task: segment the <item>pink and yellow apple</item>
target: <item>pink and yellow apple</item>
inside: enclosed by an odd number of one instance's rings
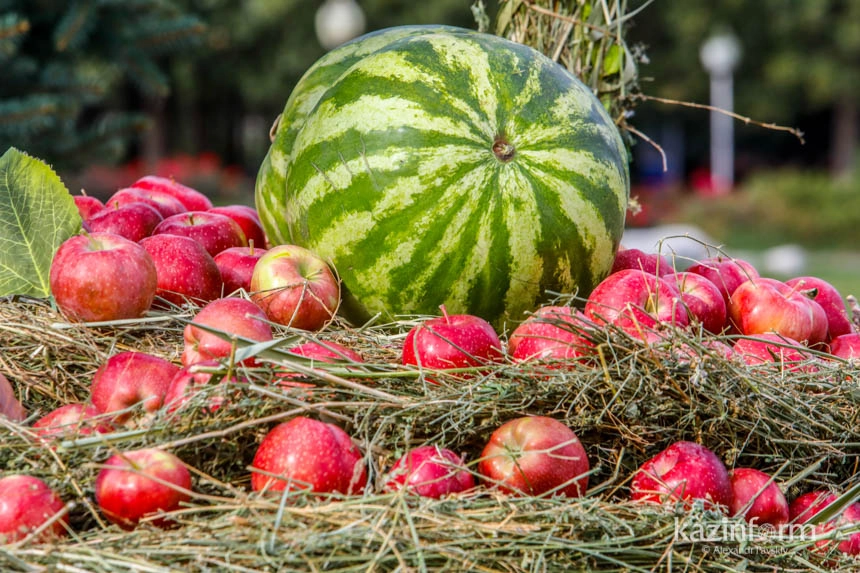
[[[320,330],[333,319],[340,303],[340,284],[328,264],[320,257],[307,249],[292,245],[280,245],[267,250],[255,266],[251,281],[251,299],[262,308],[271,322],[303,330],[315,331]]]

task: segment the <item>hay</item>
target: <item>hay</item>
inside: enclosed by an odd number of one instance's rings
[[[750,570],[806,570],[823,564],[821,556],[771,540],[756,544],[749,552],[715,552],[719,544],[691,543],[677,537],[677,519],[720,523],[720,515],[633,504],[628,500],[627,481],[637,466],[676,439],[704,442],[731,466],[751,466],[776,474],[790,497],[819,486],[847,489],[860,464],[860,374],[853,364],[823,361],[816,373],[742,366],[711,352],[700,333],[677,331],[664,344],[647,346],[610,327],[588,333],[600,353],[584,362],[517,365],[510,362],[459,372],[433,374],[434,384],[420,371],[399,366],[399,347],[416,318],[355,329],[336,322],[317,337],[342,343],[364,356],[364,365],[321,365],[286,357],[282,347],[295,343],[299,333],[279,329],[277,343],[261,345],[238,344],[238,357],[254,352],[262,365],[235,371],[249,382],[229,385],[229,402],[213,413],[201,407],[210,397],[204,391],[173,414],[162,411],[112,433],[47,444],[36,439],[26,426],[2,421],[6,436],[0,447],[0,461],[8,472],[26,472],[44,479],[74,505],[70,510],[72,538],[55,545],[24,543],[0,549],[0,568],[12,571],[110,571],[471,570],[500,571],[587,570],[623,571],[652,570],[726,571],[745,565]],[[580,500],[514,498],[484,486],[471,493],[436,502],[380,491],[386,469],[410,447],[433,442],[463,454],[472,472],[488,435],[504,421],[527,414],[548,415],[568,423],[586,446],[593,469],[588,496]],[[182,329],[194,309],[99,327],[66,324],[46,301],[5,299],[0,305],[0,339],[3,372],[14,382],[33,419],[64,402],[86,400],[92,373],[110,354],[131,348],[178,360]],[[293,493],[286,499],[251,494],[248,468],[261,437],[276,423],[302,413],[344,426],[362,447],[371,476],[367,494],[341,499]],[[103,520],[93,502],[93,483],[100,464],[113,452],[156,445],[174,451],[194,471],[194,496],[174,529],[162,531],[145,525],[125,533]],[[314,383],[312,387],[282,387],[274,381],[286,369],[306,373],[296,381]],[[857,564],[843,557],[834,570],[851,571]]]

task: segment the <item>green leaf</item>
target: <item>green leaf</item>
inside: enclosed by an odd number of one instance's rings
[[[19,295],[47,298],[50,294],[49,275],[51,262],[56,251],[62,242],[81,230],[81,219],[71,195],[55,172],[43,162],[13,148],[9,148],[0,158],[0,296]]]
[[[620,71],[622,58],[624,52],[623,49],[616,44],[613,44],[607,51],[606,55],[604,56],[603,67],[603,77],[609,76],[617,73]]]

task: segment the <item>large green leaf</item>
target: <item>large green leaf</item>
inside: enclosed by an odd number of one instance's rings
[[[50,295],[49,275],[52,258],[60,244],[81,230],[81,219],[71,195],[55,172],[45,163],[11,147],[0,158],[0,296],[22,295],[46,298]]]

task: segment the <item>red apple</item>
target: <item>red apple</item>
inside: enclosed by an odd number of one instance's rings
[[[428,445],[412,449],[394,463],[384,488],[393,491],[405,488],[410,492],[420,496],[438,499],[448,495],[473,489],[476,485],[473,476],[464,466],[462,458],[453,451],[432,445]]]
[[[838,495],[824,491],[814,491],[802,495],[792,501],[789,507],[790,520],[793,525],[801,525],[806,523],[815,515],[838,499]],[[813,531],[815,535],[822,535],[833,530],[836,526],[845,527],[860,523],[860,503],[855,503],[848,507],[835,519],[822,524],[815,525]],[[860,531],[837,538],[836,550],[852,556],[860,555]],[[835,541],[823,539],[815,543],[816,550],[821,551],[827,550]]]
[[[730,474],[733,496],[729,509],[732,516],[742,516],[746,521],[757,525],[768,524],[777,527],[789,523],[789,506],[784,494],[768,474],[752,468],[735,468]]]
[[[813,516],[829,505],[839,497],[835,494],[827,491],[813,491],[800,495],[792,501],[789,507],[789,519],[791,523],[797,525],[805,523]]]
[[[145,353],[133,351],[123,351],[111,357],[97,369],[91,384],[91,401],[100,413],[119,412],[142,402],[143,408],[148,412],[154,412],[161,407],[171,380],[181,368],[163,358]],[[130,418],[131,412],[123,412],[114,418],[118,423]]]
[[[625,269],[612,274],[598,284],[589,296],[584,311],[586,318],[598,324],[610,323],[617,326],[632,336],[648,340],[649,333],[662,324],[672,324],[682,327],[688,324],[687,312],[680,298],[680,293],[673,283],[653,274],[633,269]]]
[[[147,204],[154,208],[164,218],[166,218],[187,211],[182,203],[170,195],[157,191],[148,190],[133,188],[126,188],[116,191],[106,202],[106,208],[113,208],[130,203],[142,202]]]
[[[247,292],[251,292],[251,281],[254,269],[260,258],[265,254],[266,250],[255,246],[246,247],[232,247],[224,250],[215,255],[214,260],[221,274],[225,294],[231,294],[241,289]]]
[[[219,330],[228,335],[234,335],[256,341],[267,341],[273,338],[272,329],[263,310],[253,302],[242,298],[231,297],[217,299],[205,305],[195,316],[191,323],[187,324],[184,329],[184,349],[182,355],[182,363],[186,366],[195,362],[229,357],[234,351],[232,342],[214,333],[198,327],[197,325],[203,325]],[[253,365],[255,361],[251,358],[243,362],[247,365]]]
[[[828,332],[826,340],[829,341],[839,336],[853,332],[854,328],[848,315],[843,297],[833,285],[822,279],[811,276],[803,276],[787,280],[784,284],[805,292],[822,307],[827,317]]]
[[[546,360],[560,360],[583,357],[593,353],[593,343],[582,334],[594,326],[581,311],[565,306],[544,306],[515,328],[508,341],[508,353],[515,361]]]
[[[248,244],[243,231],[235,221],[229,217],[208,211],[188,211],[164,219],[154,230],[152,234],[172,234],[190,237],[200,242],[213,257],[220,252],[231,247],[247,246]]]
[[[358,363],[364,362],[362,356],[355,351],[340,344],[329,341],[308,341],[308,342],[289,348],[288,351],[303,357],[309,358],[323,362],[348,361]]]
[[[746,364],[755,365],[774,363],[780,364],[788,370],[795,370],[803,372],[813,372],[817,370],[814,364],[808,364],[811,355],[804,351],[804,346],[794,339],[771,333],[757,335],[753,338],[741,338],[736,341],[733,349],[736,356],[740,357]]]
[[[56,408],[33,423],[33,427],[37,435],[43,438],[61,438],[90,435],[94,432],[107,433],[113,430],[107,421],[92,420],[101,414],[93,404],[71,403]]]
[[[212,202],[202,193],[192,188],[177,182],[171,178],[148,175],[136,181],[133,185],[134,188],[153,190],[157,190],[172,196],[179,200],[188,211],[199,211],[206,210],[213,207]]]
[[[689,272],[676,272],[665,276],[664,278],[674,283],[680,293],[681,300],[686,308],[690,322],[701,324],[705,331],[716,334],[721,333],[726,326],[727,318],[727,308],[720,289],[709,279],[702,275]]]
[[[16,397],[14,389],[9,381],[4,374],[0,373],[0,415],[4,416],[10,420],[17,422],[23,421],[26,417],[26,411],[21,403]]]
[[[97,198],[89,195],[82,194],[80,195],[74,195],[73,199],[80,215],[83,221],[87,221],[93,216],[106,207],[103,202]]]
[[[150,205],[140,202],[134,202],[112,207],[108,207],[96,214],[87,221],[91,232],[115,233],[132,241],[137,242],[150,235],[156,227],[162,220],[162,216]]]
[[[724,464],[712,451],[701,445],[692,442],[680,441],[672,444],[660,453],[648,460],[638,469],[631,482],[632,499],[645,502],[658,503],[684,501],[687,506],[691,500],[697,499],[705,501],[706,507],[715,505],[727,508],[732,504],[733,491],[728,472]]]
[[[293,245],[281,245],[269,249],[260,259],[255,267],[251,282],[252,300],[260,306],[272,322],[294,328],[313,331],[320,330],[333,319],[340,302],[340,284],[328,264],[321,258],[309,250]]]
[[[164,406],[168,412],[173,412],[183,406],[204,387],[212,385],[212,377],[217,376],[213,371],[221,368],[221,364],[215,360],[206,360],[187,365],[178,371],[169,383],[164,400]],[[210,394],[206,410],[213,413],[222,406],[227,400],[224,392]],[[237,383],[236,378],[232,377],[226,380],[222,378],[218,384],[221,391],[226,389],[226,383]]]
[[[733,325],[743,335],[756,335],[764,333],[775,333],[811,345],[823,342],[827,331],[826,315],[820,305],[806,296],[801,291],[775,279],[760,277],[741,284],[732,294],[728,308],[730,319]]]
[[[44,481],[30,475],[13,474],[0,478],[0,545],[16,542],[25,538],[65,509],[65,505],[61,499]],[[66,514],[54,521],[36,537],[35,541],[42,542],[65,536],[67,532],[68,515]]]
[[[610,274],[621,270],[630,269],[640,270],[660,276],[664,276],[673,272],[674,268],[670,259],[664,255],[657,253],[646,253],[639,249],[633,248],[618,250],[611,269]]]
[[[94,233],[87,235],[76,235],[63,242],[55,254],[50,269],[50,288],[59,309],[68,320],[89,322],[136,318],[141,317],[150,307],[156,293],[157,281],[157,271],[153,259],[139,244],[112,233]]]
[[[587,488],[590,465],[585,450],[574,432],[563,423],[545,416],[528,416],[508,421],[494,431],[483,451],[478,466],[479,472],[489,481],[505,492],[516,495],[540,496],[546,494],[558,494],[570,497],[578,497],[584,495]]]
[[[109,458],[97,475],[95,485],[95,497],[98,507],[109,520],[126,530],[134,529],[143,518],[158,516],[150,522],[157,527],[167,527],[173,524],[171,518],[160,514],[177,510],[190,499],[191,479],[190,472],[177,456],[156,447],[115,454]]]
[[[251,484],[254,491],[275,491],[307,489],[314,492],[352,494],[361,492],[366,487],[367,477],[362,454],[345,431],[336,426],[305,417],[299,416],[276,426],[263,438],[253,460],[252,467],[258,471],[252,472]]]
[[[759,274],[752,264],[744,260],[720,256],[703,259],[689,267],[687,271],[704,276],[710,280],[721,290],[727,307],[732,294],[739,285],[753,278],[757,278]]]
[[[289,348],[288,351],[299,356],[321,362],[330,363],[341,361],[356,363],[363,363],[364,361],[360,354],[340,344],[329,341],[309,341],[302,344]],[[276,374],[276,378],[281,386],[307,388],[315,387],[314,383],[295,381],[303,376],[291,370],[286,366]]]
[[[229,205],[225,206],[217,206],[206,210],[209,212],[224,215],[229,217],[237,223],[244,233],[248,244],[252,244],[263,249],[266,247],[266,237],[258,213],[254,208],[244,205]]]
[[[842,358],[847,360],[860,358],[860,333],[852,332],[852,333],[840,335],[830,341],[830,353],[834,356]]]
[[[200,243],[190,238],[177,235],[164,234],[147,237],[139,244],[150,254],[157,270],[157,288],[156,295],[167,302],[180,306],[188,302],[205,303],[220,297],[223,285],[220,272],[213,258]]]
[[[504,356],[499,338],[492,326],[482,318],[469,314],[448,315],[443,305],[443,316],[429,319],[415,326],[408,332],[403,344],[401,360],[403,365],[413,365],[425,369],[440,370],[473,367],[502,360]]]

